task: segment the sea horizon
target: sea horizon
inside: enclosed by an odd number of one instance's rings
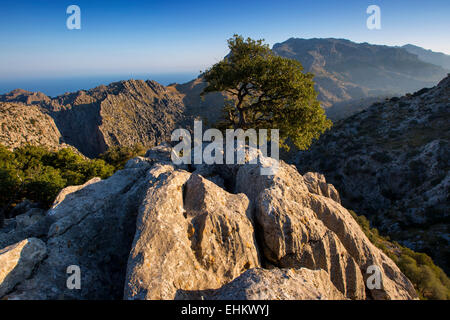
[[[96,87],[100,85],[107,85],[113,82],[132,79],[137,80],[153,80],[165,86],[174,83],[185,83],[197,78],[200,72],[183,72],[181,73],[156,73],[134,74],[101,75],[89,76],[57,77],[28,78],[12,79],[13,80],[4,79],[0,80],[0,94],[4,94],[16,89],[21,89],[34,92],[41,92],[50,97],[58,96],[68,92],[72,92],[82,90],[88,90]]]

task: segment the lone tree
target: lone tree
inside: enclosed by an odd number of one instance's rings
[[[285,142],[288,137],[296,147],[303,150],[309,147],[313,139],[317,139],[323,132],[331,126],[331,121],[327,119],[317,99],[317,93],[314,88],[313,75],[309,73],[302,73],[303,67],[298,61],[278,56],[274,54],[263,40],[245,39],[241,36],[235,35],[227,41],[230,51],[229,55],[206,71],[203,75],[208,84],[203,90],[202,95],[212,92],[224,92],[230,99],[226,101],[224,108],[225,119],[220,125],[225,128],[258,129],[279,129],[281,144],[288,149]]]

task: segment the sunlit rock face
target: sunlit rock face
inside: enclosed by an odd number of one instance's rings
[[[45,242],[35,238],[29,238],[0,250],[0,297],[3,296],[10,291],[14,289],[14,287],[32,274],[33,270],[44,258],[47,252]]]
[[[170,149],[167,145],[151,149],[145,156],[130,160],[125,167],[106,180],[94,179],[83,185],[62,190],[51,209],[30,225],[0,233],[0,243],[7,246],[34,235],[39,236],[46,251],[45,257],[38,256],[31,274],[20,273],[13,287],[8,286],[1,295],[8,299],[283,299],[413,299],[417,296],[411,283],[399,270],[395,264],[369,241],[350,214],[339,202],[340,197],[335,188],[327,183],[324,177],[314,172],[301,176],[296,168],[281,161],[276,174],[269,176],[261,175],[261,164],[175,166],[170,159]],[[78,266],[81,271],[81,290],[70,290],[67,286],[67,268],[72,265]],[[381,286],[377,288],[367,288],[368,268],[378,267]]]

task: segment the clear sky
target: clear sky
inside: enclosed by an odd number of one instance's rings
[[[450,54],[450,0],[431,0],[427,1],[405,0],[372,1],[356,0],[335,1],[304,0],[239,0],[216,0],[202,1],[190,0],[104,1],[98,0],[42,1],[1,0],[0,5],[0,80],[72,76],[92,76],[112,74],[177,73],[196,73],[218,61],[227,53],[226,40],[235,33],[254,38],[264,38],[270,45],[295,37],[303,38],[324,37],[346,38],[358,42],[393,45],[415,44],[425,48]],[[381,30],[368,30],[366,26],[366,7],[376,3],[381,9]],[[66,23],[68,16],[66,9],[71,3],[81,7],[81,30],[67,30]]]

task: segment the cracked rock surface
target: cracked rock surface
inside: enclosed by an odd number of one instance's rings
[[[70,187],[62,190],[51,209],[34,220],[28,220],[24,228],[8,222],[9,229],[0,230],[0,243],[4,248],[0,254],[0,262],[12,250],[9,246],[31,237],[39,237],[35,241],[44,245],[46,255],[35,260],[31,273],[23,272],[15,273],[14,284],[5,284],[0,277],[1,298],[12,299],[255,299],[417,299],[413,286],[392,261],[371,243],[348,212],[339,202],[339,194],[321,175],[313,173],[300,175],[295,167],[281,162],[277,173],[271,176],[260,176],[260,165],[220,165],[208,167],[175,167],[170,161],[170,148],[160,146],[149,151],[146,156],[130,160],[125,167],[106,180],[94,179],[82,186]],[[365,285],[367,278],[366,270],[372,264],[380,269],[382,285],[381,289],[369,290]],[[68,278],[67,267],[79,265],[81,273],[81,290],[69,290],[65,284]],[[7,278],[13,271],[5,270]]]

